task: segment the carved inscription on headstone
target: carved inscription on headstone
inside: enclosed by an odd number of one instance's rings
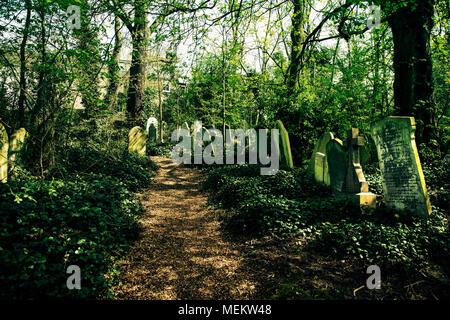
[[[8,136],[5,128],[0,122],[0,182],[5,183],[7,182],[8,164],[8,153],[9,145]]]
[[[389,117],[372,125],[372,134],[377,147],[380,168],[383,178],[384,195],[387,206],[393,208],[401,210],[409,210],[418,214],[427,215],[431,213],[431,208],[429,199],[426,188],[425,181],[414,137],[415,125],[414,117]]]

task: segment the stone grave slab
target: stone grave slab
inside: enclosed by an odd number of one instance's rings
[[[371,128],[372,134],[376,145],[380,168],[383,178],[383,184],[384,196],[387,207],[402,210],[409,210],[417,214],[425,216],[431,214],[431,206],[419,157],[414,134],[416,128],[414,117],[391,116],[373,124]]]
[[[129,133],[129,145],[128,149],[130,153],[136,153],[142,156],[146,156],[146,146],[148,135],[141,127],[137,126],[131,129]]]

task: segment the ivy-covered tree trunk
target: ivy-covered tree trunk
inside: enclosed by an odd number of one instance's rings
[[[133,45],[132,56],[127,102],[127,116],[130,123],[135,124],[140,124],[140,117],[143,111],[143,107],[146,73],[146,67],[147,47],[148,37],[147,16],[146,12],[148,6],[145,1],[135,0],[135,15],[134,20],[135,22],[132,34],[132,39]]]
[[[433,24],[434,0],[422,0],[411,4],[407,7],[399,9],[392,17],[389,21],[393,36],[394,46],[394,70],[395,74],[394,87],[394,97],[396,110],[396,114],[406,116],[411,115],[415,117],[417,125],[416,136],[418,144],[429,142],[435,135],[435,120],[434,122],[435,108],[432,99],[433,89],[431,52],[430,45],[430,37]]]
[[[305,0],[292,0],[294,9],[293,14],[291,20],[292,24],[291,37],[291,53],[286,82],[288,90],[292,93],[298,86],[299,75],[301,67],[301,55],[303,43],[305,40],[306,35],[304,30],[305,18]]]
[[[115,16],[115,42],[109,66],[109,74],[110,80],[106,97],[108,105],[112,110],[116,106],[119,90],[119,76],[120,66],[119,66],[123,43],[121,31],[121,25],[119,17]]]
[[[29,34],[30,30],[31,16],[31,0],[25,0],[26,14],[25,24],[23,32],[23,36],[20,48],[20,75],[18,107],[18,124],[20,128],[25,126],[24,122],[25,118],[24,116],[25,112],[25,105],[26,99],[25,95],[26,87],[26,48]]]
[[[81,26],[80,30],[74,29],[74,36],[78,39],[79,63],[79,75],[78,84],[82,99],[82,103],[85,108],[84,117],[89,117],[94,114],[97,109],[100,92],[98,84],[101,65],[101,59],[99,49],[99,42],[96,27],[92,23],[90,19],[92,9],[91,4],[85,0],[81,2]]]

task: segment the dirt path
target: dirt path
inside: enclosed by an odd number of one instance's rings
[[[121,286],[116,289],[118,299],[247,299],[254,296],[256,282],[253,274],[249,275],[249,267],[244,261],[242,245],[226,240],[220,229],[220,225],[215,212],[206,206],[207,200],[206,195],[200,191],[201,177],[196,169],[176,165],[170,159],[159,157],[151,157],[160,167],[151,187],[141,196],[145,212],[140,220],[143,230],[140,237],[121,264]]]

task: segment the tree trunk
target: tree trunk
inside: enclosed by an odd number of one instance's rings
[[[26,49],[31,19],[31,0],[25,0],[25,6],[27,11],[26,15],[26,19],[24,28],[22,42],[20,48],[20,80],[19,87],[20,87],[18,103],[18,117],[19,127],[24,127],[24,121],[25,105],[26,97],[25,99],[26,81]]]
[[[286,83],[288,90],[292,93],[298,86],[299,75],[301,68],[301,55],[303,43],[306,37],[304,29],[305,19],[305,0],[293,0],[294,10],[291,20],[292,21],[291,40],[291,50],[290,63],[288,68],[287,79]]]
[[[116,15],[115,20],[115,42],[112,54],[110,66],[109,65],[110,82],[108,87],[107,98],[107,102],[111,109],[115,109],[114,108],[117,103],[117,101],[119,90],[119,72],[120,68],[119,66],[122,49],[122,44],[123,44],[121,31],[120,28],[120,20]]]
[[[147,4],[143,1],[135,0],[135,22],[134,29],[132,33],[132,41],[133,45],[132,56],[132,60],[130,68],[130,75],[127,102],[127,116],[130,123],[138,125],[142,122],[140,118],[142,116],[143,108],[144,95],[146,75],[147,39],[148,41],[147,20]]]
[[[393,36],[394,46],[394,70],[395,74],[394,85],[394,97],[396,112],[397,115],[408,116],[414,116],[417,124],[416,134],[416,138],[418,145],[428,142],[435,137],[435,108],[432,99],[433,90],[432,67],[432,63],[430,51],[430,36],[433,23],[434,0],[417,1],[417,8],[413,10],[409,7],[400,9],[389,21]]]

